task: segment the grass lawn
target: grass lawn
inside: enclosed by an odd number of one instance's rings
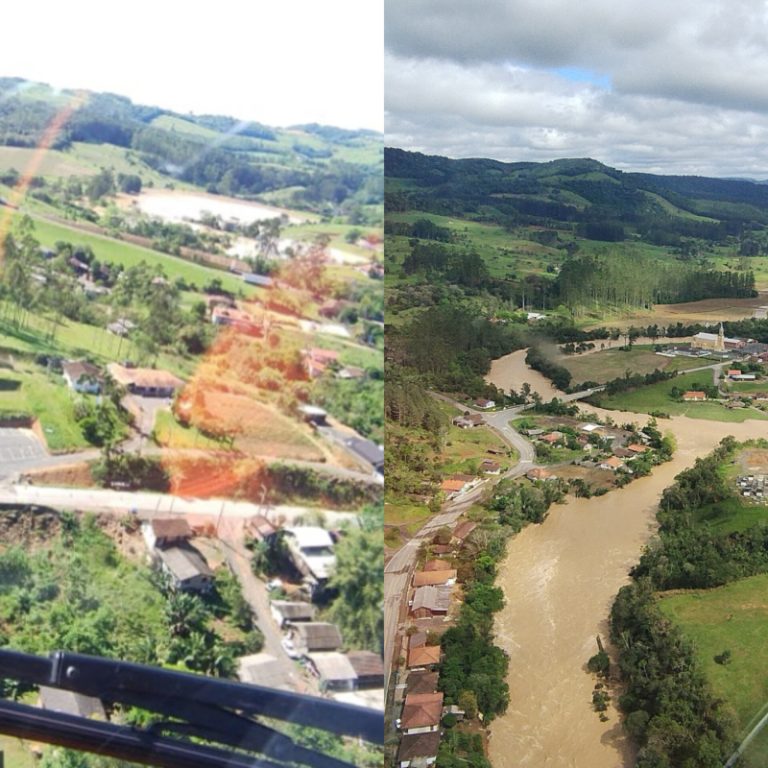
[[[476,474],[480,463],[484,458],[493,458],[501,463],[503,468],[517,462],[517,453],[512,449],[487,427],[479,427],[464,429],[451,425],[447,432],[443,450],[440,459],[439,469],[443,474],[462,473]],[[457,409],[446,403],[440,402],[439,407],[451,419],[460,414]],[[510,458],[492,456],[488,453],[489,449],[508,451],[512,453]]]
[[[598,405],[606,409],[638,412],[663,411],[673,415],[683,415],[693,418],[739,423],[749,419],[768,420],[768,414],[752,409],[728,409],[716,402],[679,402],[671,398],[670,393],[673,387],[682,390],[691,390],[712,384],[712,373],[708,370],[694,373],[682,374],[673,379],[642,387],[632,391],[619,393],[612,396],[598,397]]]
[[[75,421],[73,408],[74,398],[61,377],[56,374],[49,374],[34,363],[17,363],[14,371],[3,370],[0,376],[0,382],[16,382],[20,385],[16,390],[4,389],[0,390],[0,412],[23,412],[36,416],[40,422],[50,449],[54,451],[63,451],[91,447],[83,436],[80,428]]]
[[[24,319],[24,326],[19,328],[4,320],[0,320],[0,349],[36,354],[44,353],[68,356],[73,358],[86,357],[105,363],[137,356],[134,342],[109,333],[106,329],[81,323],[63,318],[57,327],[54,339],[50,338],[51,323],[49,319],[30,313]],[[198,361],[162,352],[157,359],[157,367],[166,369],[182,377],[190,376]],[[7,303],[0,301],[0,317],[8,315]]]
[[[36,768],[38,761],[32,752],[30,742],[3,735],[0,738],[0,750],[4,758],[5,764],[10,768]],[[36,705],[32,702],[31,706]]]
[[[427,506],[423,504],[415,504],[408,502],[401,503],[386,503],[384,509],[384,521],[386,526],[405,526],[408,532],[411,537],[418,531],[429,518],[431,514]]]
[[[699,367],[703,364],[701,360],[685,357],[671,358],[656,354],[650,347],[635,347],[629,351],[623,351],[619,349],[611,349],[578,356],[564,356],[556,361],[570,371],[575,382],[594,381],[601,383],[624,376],[626,371],[635,374],[646,374],[657,370],[683,370],[687,368]]]
[[[252,294],[253,290],[244,284],[242,280],[224,271],[211,268],[127,242],[88,232],[42,219],[36,218],[34,235],[43,246],[53,247],[57,241],[65,241],[75,244],[90,245],[99,261],[124,265],[127,269],[144,261],[150,264],[160,264],[169,280],[173,281],[180,277],[190,284],[194,284],[199,288],[214,279],[219,279],[224,288],[235,293],[241,291],[246,295]]]
[[[762,574],[711,590],[693,591],[683,594],[661,595],[660,605],[664,614],[680,626],[687,637],[694,641],[699,659],[716,695],[725,699],[735,708],[741,728],[746,732],[753,725],[752,721],[768,704],[768,582],[768,574]],[[764,768],[768,763],[768,732],[764,731],[764,736],[750,749],[746,765],[750,768]],[[713,658],[727,649],[731,651],[731,662],[725,665],[716,663]]]
[[[759,523],[768,523],[768,505],[742,502],[738,497],[715,504],[708,505],[696,510],[694,518],[697,523],[705,523],[711,526],[715,532],[725,534],[745,530]]]

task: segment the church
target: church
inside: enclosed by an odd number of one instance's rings
[[[692,347],[695,349],[708,350],[718,352],[727,352],[742,349],[746,346],[748,340],[742,339],[725,337],[724,333],[723,324],[721,323],[717,334],[713,333],[700,332],[695,335],[692,340]]]

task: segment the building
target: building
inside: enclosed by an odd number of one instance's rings
[[[158,369],[138,368],[129,368],[117,363],[110,363],[107,367],[109,373],[117,384],[126,388],[130,394],[148,397],[171,397],[184,386],[184,382],[170,372]]]
[[[369,465],[377,472],[381,474],[384,470],[384,452],[382,447],[367,439],[360,437],[351,437],[344,440],[344,444],[347,450],[365,463]]]
[[[477,407],[484,409],[489,409],[495,407],[496,404],[495,401],[483,398],[477,398],[474,402]]]
[[[336,559],[333,551],[334,541],[328,532],[321,528],[313,526],[299,526],[284,529],[285,535],[285,540],[291,560],[301,575],[318,584],[324,583],[330,575]]]
[[[435,586],[455,583],[457,572],[455,569],[449,569],[447,570],[420,571],[414,573],[413,580],[413,586],[416,588],[426,586]]]
[[[79,393],[97,394],[101,391],[102,383],[101,369],[97,366],[87,361],[70,361],[62,364],[62,374],[70,389]]]
[[[400,721],[400,729],[406,734],[417,734],[438,731],[442,714],[444,693],[406,694]]]
[[[124,337],[126,336],[137,327],[134,322],[126,318],[119,318],[116,321],[107,325],[107,330],[114,335]]]
[[[397,762],[400,768],[428,768],[436,763],[441,736],[438,731],[425,733],[409,734],[402,736],[397,755]]]
[[[294,647],[299,654],[306,654],[316,652],[335,651],[341,647],[343,642],[340,631],[337,626],[326,622],[300,622],[291,626],[291,631]]]
[[[623,461],[619,458],[615,456],[612,456],[604,460],[599,464],[599,468],[612,471],[616,471],[620,469],[624,469],[625,465]]]
[[[243,333],[253,336],[260,336],[263,332],[263,326],[248,313],[242,310],[236,308],[225,306],[217,306],[213,308],[211,315],[211,322],[215,325],[231,327]]]
[[[407,694],[430,693],[436,692],[439,678],[439,672],[423,671],[413,671],[409,673],[406,682],[406,690]]]
[[[169,547],[185,545],[193,536],[193,530],[184,518],[157,518],[152,520],[143,522],[141,527],[143,536],[150,552],[155,549],[164,549]]]
[[[419,587],[415,590],[410,609],[411,614],[415,619],[428,618],[433,618],[437,616],[446,616],[450,609],[453,589],[450,585],[429,585]]]
[[[526,473],[526,477],[531,481],[550,480],[555,479],[553,473],[543,468],[535,468],[530,470]]]
[[[348,657],[344,654],[336,652],[307,653],[310,671],[319,679],[320,691],[351,691],[357,687],[357,675]]]
[[[563,442],[564,438],[564,434],[559,431],[552,431],[552,432],[542,435],[539,439],[543,442],[550,445],[554,445]]]
[[[647,446],[637,443],[633,443],[626,446],[628,450],[635,454],[640,454],[644,453],[649,450]]]
[[[480,469],[484,474],[497,475],[501,474],[501,466],[499,463],[489,459],[485,459],[481,462]]]
[[[284,674],[277,658],[264,652],[241,657],[238,660],[238,677],[241,682],[249,684],[262,686],[268,688],[286,690],[293,692],[293,688],[286,684]]]
[[[255,273],[244,273],[242,276],[245,283],[249,285],[254,285],[260,287],[270,288],[274,285],[274,281],[271,277],[262,275]]]
[[[384,685],[384,667],[382,659],[379,655],[370,651],[351,651],[346,655],[355,672],[357,677],[356,687],[359,689],[370,688],[381,689]]]
[[[451,564],[449,560],[432,559],[426,562],[422,570],[425,571],[435,571],[450,570],[451,568]]]
[[[270,521],[265,517],[261,515],[255,515],[247,520],[244,527],[245,533],[253,539],[257,541],[267,541],[278,533],[278,528]]]
[[[689,402],[704,401],[707,399],[705,392],[701,391],[685,391],[682,396],[683,401]]]
[[[468,483],[462,480],[457,480],[448,478],[442,481],[441,486],[441,491],[446,494],[446,497],[450,500],[468,488]]]
[[[284,628],[286,625],[301,622],[312,622],[315,616],[316,610],[315,606],[308,602],[274,600],[270,602],[270,611],[273,617],[280,628]]]
[[[483,416],[479,414],[467,414],[469,413],[456,417],[452,421],[453,425],[463,429],[476,427],[484,424],[485,422]]]
[[[321,376],[328,370],[330,366],[338,365],[339,357],[339,353],[335,351],[318,348],[313,348],[303,351],[304,364],[309,378],[317,378]]]
[[[206,593],[213,587],[213,573],[199,552],[187,544],[186,546],[174,546],[164,549],[156,550],[163,572],[167,574],[171,581],[172,586],[175,590]]]
[[[454,530],[452,536],[453,539],[462,543],[477,526],[477,523],[468,521],[466,521],[457,526]]]
[[[363,378],[365,375],[364,369],[353,366],[346,366],[337,372],[336,377],[343,380],[355,380]]]
[[[417,648],[411,649],[408,654],[407,665],[408,668],[425,668],[440,664],[441,652],[440,646],[423,646]]]
[[[749,340],[725,337],[722,322],[719,327],[718,333],[713,333],[701,332],[694,335],[692,341],[692,348],[702,350],[707,350],[721,353],[731,351],[743,349],[747,344]]]

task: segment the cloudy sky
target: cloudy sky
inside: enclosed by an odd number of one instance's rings
[[[0,76],[13,76],[45,82],[57,87],[115,92],[138,102],[186,112],[224,114],[277,126],[315,122],[350,128],[383,129],[383,0],[281,0],[277,2],[229,0],[136,0],[121,4],[106,4],[98,0],[29,0],[3,9],[4,36],[0,52]]]
[[[490,157],[510,161],[525,160],[544,161],[560,157],[591,157],[619,168],[653,172],[768,178],[768,3],[761,0],[501,0],[386,0],[385,33],[385,128],[387,145],[454,157]]]

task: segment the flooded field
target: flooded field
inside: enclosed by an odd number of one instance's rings
[[[571,498],[565,505],[555,505],[543,525],[531,525],[510,541],[497,583],[505,590],[506,606],[496,619],[497,643],[510,654],[510,709],[491,727],[490,758],[494,768],[620,768],[632,765],[632,751],[621,726],[617,710],[609,708],[607,722],[602,723],[590,704],[594,678],[586,670],[586,661],[597,651],[596,636],[607,639],[607,621],[611,603],[619,588],[628,581],[628,573],[655,529],[655,511],[660,495],[678,473],[709,452],[727,434],[743,440],[766,433],[763,422],[721,423],[676,417],[660,423],[662,430],[674,433],[679,447],[672,461],[655,469],[653,474],[603,496],[587,500]],[[554,393],[548,381],[525,367],[523,351],[496,361],[490,376],[502,376],[505,388],[518,388],[525,381],[548,398]],[[585,410],[602,415],[612,414],[589,407]],[[632,418],[641,423],[648,417],[638,414]]]
[[[224,221],[237,220],[243,224],[276,218],[287,212],[280,209],[241,200],[215,195],[177,191],[149,189],[144,191],[137,197],[130,198],[131,202],[136,204],[142,212],[169,221],[179,223],[200,217],[202,211],[221,217]],[[301,223],[304,219],[293,215],[288,217],[289,223]]]

